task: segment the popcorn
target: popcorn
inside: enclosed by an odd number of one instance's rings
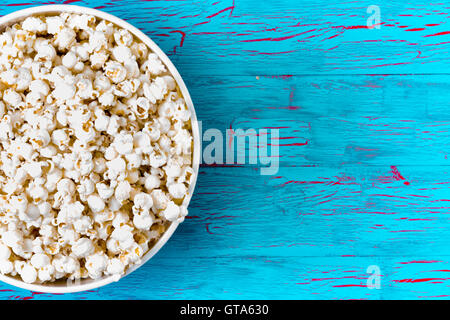
[[[84,124],[75,128],[75,137],[82,143],[89,143],[91,142],[95,139],[96,133],[92,122],[87,122],[89,123],[84,123]]]
[[[45,184],[46,189],[50,192],[54,192],[55,191],[57,187],[57,183],[61,180],[62,176],[62,172],[60,169],[54,168],[54,169],[48,172],[47,175],[47,180]]]
[[[149,50],[145,44],[137,41],[130,32],[89,15],[65,13],[58,16],[35,16],[29,17],[0,33],[0,89],[0,170],[1,205],[0,224],[0,273],[20,277],[26,283],[43,283],[63,278],[72,279],[88,278],[97,279],[109,274],[119,279],[133,264],[140,263],[143,256],[166,229],[168,222],[181,222],[187,213],[187,208],[180,204],[186,196],[194,175],[192,167],[192,135],[189,129],[190,114],[173,78],[157,55]]]
[[[181,168],[179,164],[173,160],[169,160],[164,168],[165,174],[166,172],[167,177],[172,178],[179,176],[181,173]]]
[[[26,196],[22,195],[18,196],[12,196],[10,199],[9,204],[13,206],[13,208],[19,212],[23,212],[27,209],[28,203]]]
[[[19,77],[19,72],[15,70],[11,69],[0,73],[0,77],[1,81],[7,85],[11,86],[15,84],[17,81]]]
[[[21,233],[19,231],[15,230],[11,231],[8,231],[2,234],[2,240],[5,245],[11,248],[14,248],[19,247],[23,240],[23,237]]]
[[[34,201],[38,202],[47,200],[48,196],[48,191],[44,188],[40,186],[35,186],[29,190],[29,195]]]
[[[169,194],[175,199],[181,199],[186,195],[187,189],[186,191],[186,186],[182,183],[173,183],[168,186]]]
[[[124,62],[124,66],[127,71],[127,77],[129,78],[134,77],[138,77],[140,73],[140,69],[138,63],[133,59],[131,59]]]
[[[3,274],[8,274],[13,272],[14,270],[14,266],[12,262],[8,260],[5,259],[5,260],[0,259],[0,272]]]
[[[34,92],[42,94],[43,96],[47,96],[50,90],[49,86],[48,85],[45,81],[37,79],[38,80],[35,80],[31,81],[29,88],[32,92]]]
[[[77,190],[80,195],[84,195],[84,196],[92,194],[95,190],[95,186],[94,182],[89,179],[85,178],[84,178],[79,182],[81,183],[77,186]],[[81,169],[82,173],[81,172],[82,175],[86,175],[92,171],[93,166],[93,162],[88,162],[92,164],[90,170],[82,169],[86,167],[84,166],[82,161]],[[87,173],[83,174],[83,171],[87,171]]]
[[[162,78],[158,77],[159,78],[156,78],[154,82],[150,84],[146,83],[143,84],[143,91],[144,95],[151,103],[155,104],[157,101],[162,100],[167,92],[166,84]]]
[[[107,47],[108,45],[107,35],[103,32],[99,30],[100,31],[94,31],[90,37],[89,40],[89,46],[92,52],[93,51],[98,51]]]
[[[116,199],[120,202],[122,202],[126,200],[130,197],[131,187],[128,181],[121,181],[117,186],[114,194]]]
[[[59,130],[54,130],[51,137],[52,141],[59,149],[63,151],[66,150],[69,144],[70,140],[70,138],[66,130],[62,129],[57,129]]]
[[[47,29],[47,25],[40,19],[36,17],[29,17],[24,20],[22,24],[22,28],[27,31],[35,33],[42,33],[46,31]]]
[[[108,107],[113,105],[115,100],[115,97],[111,90],[106,92],[100,95],[98,99],[102,106]]]
[[[106,75],[112,82],[117,83],[121,82],[121,81],[125,80],[127,73],[127,71],[123,65],[117,62],[113,61],[108,61],[110,62],[107,62],[105,67],[104,70]]]
[[[135,242],[134,243],[133,233],[130,231],[134,228],[133,227],[127,225],[120,227],[116,227],[112,234],[111,233],[111,238],[119,241],[118,246],[119,246],[119,250],[123,252],[127,250],[132,247]]]
[[[135,85],[130,81],[128,80],[124,80],[126,81],[123,81],[114,86],[113,91],[114,95],[115,95],[121,98],[130,98],[132,94],[136,91]]]
[[[106,50],[98,50],[100,51],[95,51],[90,57],[90,59],[91,65],[93,69],[98,69],[103,68],[105,64],[109,57],[109,55]]]
[[[126,161],[119,157],[117,157],[112,160],[107,162],[106,165],[108,169],[107,173],[110,180],[114,180],[121,174],[125,172],[126,168]]]
[[[148,230],[153,224],[153,219],[150,215],[149,213],[145,212],[146,213],[136,214],[135,214],[133,219],[133,223],[136,228],[144,230]]]
[[[64,50],[70,47],[76,40],[76,35],[75,31],[69,28],[65,27],[57,33],[55,39],[55,43],[58,47],[59,50]]]
[[[167,160],[167,156],[164,154],[153,152],[150,156],[149,158],[150,164],[153,168],[158,168],[166,164]]]
[[[0,261],[9,259],[10,255],[11,255],[11,251],[9,247],[5,245],[1,244],[0,245]]]
[[[83,219],[84,215],[83,217],[82,214],[85,208],[83,204],[81,202],[77,201],[66,205],[67,211],[67,217],[72,221]]]
[[[114,192],[115,192],[114,188],[112,188],[104,183],[97,183],[96,186],[97,191],[101,199],[106,200],[113,196]]]
[[[91,255],[86,258],[86,269],[88,270],[90,278],[96,279],[100,277],[103,273],[107,266],[108,261],[108,257],[104,254],[100,253],[96,253],[96,254]]]
[[[72,257],[69,256],[68,258],[64,269],[67,274],[72,274],[72,276],[74,276],[80,272],[80,262]]]
[[[145,193],[140,193],[136,195],[135,196],[133,200],[135,209],[136,208],[142,209],[144,212],[148,212],[151,208],[153,206],[153,202],[152,198],[149,194]]]
[[[37,277],[37,272],[35,268],[31,265],[29,264],[25,264],[22,269],[20,273],[22,280],[27,283],[32,283],[36,281]]]
[[[147,190],[150,191],[154,189],[159,188],[161,183],[160,178],[155,175],[149,175],[147,174],[144,181],[144,185]]]
[[[72,29],[79,30],[90,30],[90,25],[95,22],[95,17],[93,16],[83,14],[81,15],[71,15],[68,19],[68,24]]]
[[[165,67],[159,59],[157,55],[153,53],[150,53],[147,58],[147,60],[144,64],[143,67],[149,71],[152,75],[159,75],[166,71]]]
[[[57,16],[48,16],[50,17],[46,17],[47,28],[47,32],[50,34],[55,34],[59,32],[63,29],[64,25],[64,21],[61,17]]]
[[[96,120],[95,118],[94,126],[95,130],[100,132],[102,131],[106,131],[108,127],[109,121],[109,117],[104,114],[103,110],[96,110],[95,114]]]
[[[106,129],[106,133],[112,136],[114,136],[118,131],[120,127],[120,122],[119,124],[120,118],[120,117],[116,115],[114,115],[110,117],[107,130]]]
[[[70,51],[65,55],[63,56],[62,61],[63,66],[64,66],[69,69],[72,69],[77,64],[78,60],[76,53],[72,52],[74,51]]]
[[[126,160],[127,164],[127,169],[129,170],[136,169],[140,167],[142,162],[142,157],[140,154],[136,153],[130,153],[125,155]]]
[[[142,153],[147,154],[151,153],[152,149],[151,143],[151,139],[149,135],[141,131],[136,133],[135,133],[133,137],[133,141],[135,148],[136,150],[137,148],[138,153]]]
[[[160,189],[156,189],[151,192],[151,194],[154,206],[154,208],[158,210],[165,209],[169,200],[168,196]]]
[[[50,264],[50,259],[46,254],[40,253],[36,253],[38,254],[34,254],[31,259],[30,262],[33,267],[38,270],[45,267]]]
[[[149,114],[149,112],[154,112],[156,108],[154,106],[147,98],[143,97],[139,97],[132,105],[132,109],[134,113],[135,113],[137,118],[143,120],[148,118]]]
[[[119,45],[126,46],[130,46],[133,40],[133,36],[126,30],[122,29],[118,29],[114,34],[114,38],[115,42]]]
[[[113,258],[108,261],[107,268],[107,273],[111,275],[119,274],[119,275],[123,274],[125,269],[125,265],[117,258]]]
[[[60,82],[58,81],[55,86],[55,88],[52,94],[54,98],[58,100],[65,101],[73,98],[76,92],[76,88],[74,85],[65,83],[66,82]]]
[[[94,246],[91,240],[87,238],[81,238],[77,241],[76,241],[72,247],[72,252],[75,256],[80,258],[85,257],[91,254],[94,250]]]
[[[112,145],[114,146],[118,153],[122,155],[129,154],[133,149],[133,136],[130,134],[123,131],[116,136]]]
[[[180,213],[180,209],[173,201],[169,201],[164,211],[163,212],[164,217],[169,221],[175,221],[178,217]]]
[[[5,114],[5,105],[4,103],[0,101],[0,118],[4,116],[3,115]]]
[[[18,106],[21,102],[22,104],[22,99],[21,95],[12,89],[8,89],[4,92],[3,97],[3,101],[7,104],[11,106]]]
[[[40,202],[37,207],[40,213],[43,217],[48,217],[51,212],[51,207],[50,203],[43,201],[44,202]]]
[[[75,191],[75,184],[71,179],[63,178],[65,179],[61,179],[57,184],[57,190],[60,194],[65,195],[72,196]]]
[[[78,97],[79,97],[82,99],[88,99],[92,98],[94,93],[92,85],[92,83],[89,79],[83,78],[79,80],[76,85],[78,89],[77,93],[76,93]]]
[[[75,231],[80,234],[87,234],[88,230],[91,229],[92,225],[92,223],[91,219],[87,216],[84,216],[79,219],[75,220],[75,222],[73,223]]]
[[[43,282],[49,281],[53,279],[53,276],[55,272],[55,268],[50,264],[43,267],[38,270],[38,279]]]
[[[34,149],[37,149],[45,147],[50,143],[51,138],[47,130],[37,130],[33,135],[30,140],[32,145]]]
[[[121,45],[114,47],[112,50],[112,57],[116,60],[121,63],[124,63],[132,59],[132,54],[131,49],[125,46],[119,46]]]
[[[96,173],[101,174],[105,172],[106,170],[106,162],[105,158],[101,157],[98,157],[93,160],[94,164],[94,169],[92,170]]]
[[[55,48],[51,45],[47,44],[41,44],[37,49],[37,53],[34,59],[36,60],[34,61],[52,61],[56,56],[56,52]]]
[[[142,43],[133,43],[131,47],[129,48],[131,49],[133,54],[137,59],[138,60],[143,60],[147,58],[148,54],[148,49],[146,45]]]
[[[102,211],[105,207],[105,204],[102,198],[96,195],[90,195],[87,199],[88,205],[91,210],[95,213]]]

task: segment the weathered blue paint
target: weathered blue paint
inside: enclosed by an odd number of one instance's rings
[[[275,1],[236,0],[186,1],[134,1],[64,1],[70,3],[99,8],[127,20],[151,36],[171,58],[186,80],[204,129],[276,128],[280,130],[280,170],[275,176],[260,176],[258,165],[201,166],[197,189],[190,207],[190,216],[158,255],[139,270],[119,282],[94,291],[65,295],[35,294],[0,283],[0,299],[257,299],[371,299],[446,298],[450,297],[450,223],[448,150],[450,126],[450,101],[446,91],[450,84],[448,9],[445,4],[424,4],[419,1],[381,1],[377,3],[362,1],[279,0]],[[377,4],[381,13],[381,29],[366,29],[367,6]],[[370,289],[365,285],[370,276],[366,271],[373,264],[381,270],[381,290]],[[0,6],[0,15],[41,2],[22,4],[8,0]]]

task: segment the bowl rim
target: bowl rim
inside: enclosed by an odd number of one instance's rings
[[[75,5],[41,5],[22,9],[8,14],[0,18],[0,30],[9,25],[21,21],[27,17],[35,15],[56,14],[66,12],[92,15],[103,20],[111,22],[120,27],[129,31],[138,39],[148,46],[160,58],[176,81],[191,114],[191,124],[194,143],[193,150],[193,167],[194,173],[193,180],[188,189],[188,193],[182,204],[188,206],[194,191],[198,175],[200,160],[200,144],[199,127],[194,106],[188,90],[181,76],[175,66],[168,57],[151,38],[129,23],[111,14],[93,8]],[[131,266],[122,276],[104,276],[98,279],[81,279],[79,284],[64,284],[58,283],[54,285],[50,282],[46,284],[29,284],[10,276],[0,274],[0,280],[8,284],[24,289],[38,292],[49,293],[71,293],[95,289],[117,281],[130,274],[142,266],[149,260],[162,248],[178,227],[179,222],[172,222],[169,227],[155,244],[143,257],[141,263]]]

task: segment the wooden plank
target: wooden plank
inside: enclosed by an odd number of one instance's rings
[[[137,272],[115,284],[94,291],[67,295],[35,294],[0,283],[0,299],[199,299],[317,298],[333,299],[448,298],[449,225],[447,144],[450,122],[449,103],[445,92],[449,86],[448,60],[449,42],[447,5],[396,1],[380,1],[381,29],[366,29],[368,3],[361,1],[350,2],[306,0],[301,2],[284,0],[270,1],[147,1],[125,1],[63,1],[68,3],[97,7],[127,20],[151,36],[171,57],[183,75],[191,92],[204,129],[280,129],[280,170],[275,176],[260,176],[260,165],[202,166],[189,217],[159,254]],[[366,288],[369,265],[379,265],[382,274],[380,291]],[[19,3],[7,0],[0,7],[1,15],[42,2]]]
[[[435,299],[448,299],[448,256],[441,260],[422,260],[411,257],[393,262],[391,257],[378,257],[371,259],[356,257],[327,257],[323,258],[311,257],[297,259],[293,257],[274,257],[208,258],[204,259],[190,258],[180,264],[178,259],[169,259],[158,256],[126,279],[103,288],[76,294],[58,295],[43,294],[5,287],[1,293],[2,299],[18,300],[77,299],[123,299],[126,292],[126,299],[197,299],[201,296],[205,299],[278,299],[282,297],[286,299],[361,299],[418,299],[422,298]],[[372,274],[367,272],[367,268],[372,265],[380,266],[381,273],[381,289],[368,289],[367,282]],[[272,290],[259,290],[262,286]],[[180,274],[184,276],[180,282]]]
[[[120,282],[92,292],[65,296],[73,298],[150,298],[161,299],[170,298],[191,299],[196,297],[211,298],[305,298],[352,299],[435,296],[445,294],[445,287],[448,283],[448,267],[450,252],[448,233],[449,206],[447,192],[450,178],[444,173],[437,182],[434,167],[374,168],[365,169],[357,167],[337,168],[282,168],[279,177],[261,176],[251,168],[216,168],[201,168],[198,187],[190,208],[190,216],[160,253],[140,270]],[[382,290],[371,290],[366,287],[368,277],[367,268],[372,265],[379,266],[382,276]],[[0,291],[0,298],[30,297],[26,291]],[[10,286],[2,285],[0,290],[11,290]],[[414,172],[418,179],[410,179]],[[274,287],[270,292],[263,288]],[[48,298],[44,295],[32,298]]]
[[[450,45],[447,20],[448,9],[445,3],[424,4],[419,1],[377,1],[381,16],[379,29],[367,29],[367,21],[370,16],[366,10],[371,3],[364,1],[345,2],[334,0],[325,2],[317,0],[294,1],[290,0],[254,1],[215,0],[193,1],[143,1],[139,0],[121,1],[71,1],[54,1],[54,2],[76,4],[99,8],[125,19],[148,34],[169,54],[184,76],[246,74],[244,75],[341,74],[364,73],[446,73],[449,66],[448,58]],[[41,1],[31,1],[24,3],[7,0],[1,8],[0,14],[5,14],[20,8],[46,3]]]
[[[443,93],[450,84],[450,76],[427,75],[419,76],[404,75],[378,76],[341,76],[330,76],[256,77],[250,76],[202,77],[187,81],[196,107],[198,119],[202,121],[203,132],[211,128],[219,129],[224,137],[224,158],[229,149],[230,140],[225,137],[227,129],[254,129],[258,132],[262,129],[278,129],[280,137],[278,142],[272,140],[272,144],[279,146],[280,166],[351,165],[448,165],[448,155],[450,116],[448,112],[450,103]],[[246,165],[249,161],[247,149]],[[205,140],[204,147],[210,143]],[[255,149],[249,145],[248,149]]]

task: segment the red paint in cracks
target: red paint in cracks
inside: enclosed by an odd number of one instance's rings
[[[281,37],[275,38],[269,38],[255,39],[243,40],[240,42],[253,42],[270,41],[281,41],[291,39],[298,36],[302,34],[303,33],[298,33],[300,34],[296,34],[288,36]]]
[[[450,34],[450,31],[443,31],[445,32],[440,32],[435,34],[427,35],[423,36],[426,37],[430,37],[444,35]]]
[[[450,279],[450,278],[423,278],[421,279],[407,279],[397,280],[393,280],[393,282],[400,283],[415,283],[424,282],[433,281],[442,280],[446,280]]]
[[[340,287],[367,287],[367,285],[362,285],[350,284],[348,285],[336,285],[332,286],[337,288]]]
[[[168,32],[171,33],[180,33],[182,37],[180,43],[180,47],[182,47],[183,46],[186,35],[186,33],[180,30],[175,30]]]
[[[404,262],[399,262],[399,264],[405,264],[422,263],[435,263],[440,262],[442,261],[432,260],[428,260],[430,261],[424,260],[412,260],[414,261]]]
[[[401,174],[396,167],[397,166],[391,166],[391,170],[393,174],[393,178],[397,181],[404,180],[406,180]],[[404,182],[405,185],[409,185],[410,183],[407,181]]]
[[[62,3],[64,4],[68,4],[76,2],[79,2],[81,0],[67,0]]]
[[[22,6],[31,5],[34,3],[15,3],[11,4],[6,4],[6,6]]]
[[[370,29],[375,27],[379,25],[381,25],[384,23],[378,23],[380,24],[375,24],[372,26],[371,27],[363,25],[351,26],[333,26],[333,28],[341,28],[346,30],[359,29]]]
[[[221,13],[225,12],[229,10],[231,10],[230,15],[231,16],[233,11],[235,7],[234,5],[232,6],[231,6],[221,10],[220,11],[209,16],[207,16],[208,20],[210,18],[212,18],[220,14]]]
[[[270,146],[279,146],[277,147],[286,146],[303,146],[308,145],[308,141],[307,141],[303,143],[298,143],[282,144],[267,144]]]
[[[424,28],[414,28],[405,30],[406,31],[414,32],[415,31],[422,31],[426,29]]]
[[[347,30],[352,29],[368,29],[368,26],[360,25],[362,26],[341,26],[342,28]]]

